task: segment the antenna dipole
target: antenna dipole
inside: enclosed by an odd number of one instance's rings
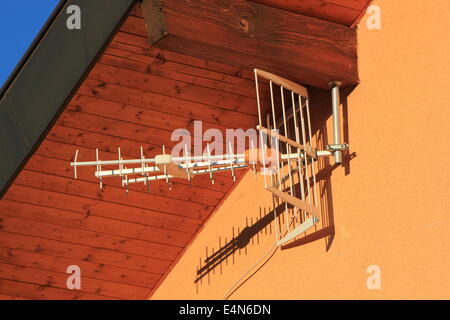
[[[251,141],[251,148],[242,153],[233,153],[231,141],[228,145],[228,153],[223,155],[211,154],[211,149],[208,143],[206,153],[201,156],[193,156],[189,154],[187,145],[185,145],[182,157],[174,157],[166,153],[165,147],[161,148],[163,153],[152,158],[146,158],[142,147],[140,147],[140,157],[136,159],[124,159],[120,147],[117,149],[118,155],[117,160],[100,160],[98,147],[95,152],[96,161],[78,161],[78,150],[75,151],[74,161],[70,163],[74,170],[74,178],[78,178],[78,167],[91,166],[95,166],[96,170],[94,174],[100,181],[100,187],[103,188],[103,178],[117,176],[122,178],[122,186],[127,188],[129,184],[136,183],[143,183],[150,187],[150,181],[163,180],[167,183],[170,183],[170,179],[178,178],[192,180],[196,175],[208,174],[213,185],[214,183],[214,173],[224,171],[229,171],[234,181],[236,181],[236,170],[242,169],[250,167],[256,172],[258,167],[266,168],[267,164],[260,161],[259,156],[262,150],[255,148],[253,141]],[[289,160],[293,161],[304,158],[304,152],[297,152],[299,153],[280,154],[280,160],[285,162]],[[249,154],[254,154],[259,155],[254,159],[249,159]],[[264,152],[270,154],[272,149],[265,147]],[[116,168],[110,169],[102,168],[105,166],[116,166]]]

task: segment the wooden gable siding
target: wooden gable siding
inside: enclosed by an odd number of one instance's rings
[[[357,21],[367,8],[372,0],[249,0],[249,1],[289,11],[316,18],[349,26],[354,26]]]
[[[192,186],[186,181],[176,181],[171,191],[165,182],[153,183],[149,194],[144,186],[132,185],[127,196],[118,179],[106,179],[104,190],[100,190],[92,168],[79,168],[77,180],[73,179],[73,171],[69,166],[75,151],[79,148],[79,161],[95,159],[95,148],[99,148],[101,159],[116,159],[118,145],[126,158],[139,157],[139,146],[143,146],[147,157],[160,153],[162,144],[167,145],[169,152],[174,143],[170,141],[171,131],[177,128],[192,128],[193,120],[203,120],[203,128],[248,128],[256,125],[256,104],[253,77],[248,71],[171,52],[153,49],[148,46],[143,21],[138,11],[133,11],[46,137],[0,202],[0,297],[32,299],[144,299],[150,295],[203,223],[234,186],[230,174],[217,174],[213,186],[207,176],[195,177]],[[65,269],[70,265],[78,265],[81,269],[81,290],[67,290]]]

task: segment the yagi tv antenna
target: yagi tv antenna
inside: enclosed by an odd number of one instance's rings
[[[214,185],[214,173],[222,171],[229,171],[236,182],[235,171],[246,168],[258,169],[263,173],[265,189],[272,193],[275,201],[282,201],[285,205],[283,227],[276,226],[277,245],[281,245],[293,239],[318,223],[321,217],[321,210],[318,197],[315,162],[319,157],[334,156],[335,163],[340,164],[342,160],[342,151],[348,149],[348,145],[341,143],[340,133],[339,100],[339,82],[333,82],[329,85],[332,91],[333,140],[334,144],[326,146],[326,150],[317,150],[312,138],[309,100],[307,88],[283,78],[267,72],[255,69],[255,76],[258,116],[259,123],[257,127],[261,141],[259,148],[255,147],[253,141],[244,153],[234,153],[230,141],[226,153],[222,155],[212,154],[208,143],[204,155],[190,155],[188,145],[184,146],[183,154],[179,157],[171,157],[162,146],[162,153],[152,158],[146,158],[141,145],[139,159],[123,159],[119,147],[117,160],[100,160],[98,148],[96,151],[96,161],[77,161],[78,149],[75,153],[74,161],[69,164],[74,167],[74,174],[77,179],[77,168],[83,166],[96,166],[95,176],[99,179],[100,188],[103,188],[103,178],[117,176],[121,178],[121,183],[128,193],[128,184],[142,183],[150,187],[150,183],[159,180],[169,183],[173,179],[186,179],[190,181],[199,175],[208,175]],[[267,83],[270,94],[270,106],[264,120],[262,105],[264,101],[260,95],[260,84]],[[270,147],[262,138],[270,137]],[[117,166],[113,169],[102,169],[106,166]],[[291,227],[294,220],[301,222]]]

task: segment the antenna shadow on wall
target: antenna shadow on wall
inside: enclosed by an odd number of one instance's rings
[[[196,279],[194,280],[195,284],[199,282],[212,271],[213,273],[218,266],[222,269],[222,263],[226,263],[228,266],[228,259],[231,259],[230,263],[234,264],[236,258],[235,254],[238,253],[240,254],[242,249],[246,255],[247,246],[252,243],[254,244],[256,237],[259,244],[259,236],[264,230],[267,235],[267,229],[269,229],[269,233],[272,234],[272,229],[271,225],[275,218],[282,214],[285,209],[284,202],[272,210],[266,213],[261,217],[254,224],[248,225],[241,231],[238,228],[238,232],[237,236],[233,236],[231,240],[225,243],[223,247],[219,248],[219,250],[208,255],[204,260],[200,259],[200,265],[197,269]],[[260,214],[264,210],[260,207]],[[248,223],[248,216],[246,220]]]

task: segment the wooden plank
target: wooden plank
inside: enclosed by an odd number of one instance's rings
[[[0,299],[1,301],[10,300],[30,300],[28,299],[17,297],[5,295],[0,294]]]
[[[0,279],[0,292],[20,299],[41,300],[118,300],[118,299],[97,294],[93,294],[71,290],[51,287],[46,285],[40,285],[18,281],[13,281],[5,279]]]
[[[77,102],[83,98],[81,97],[68,105],[64,114],[64,118],[70,117],[75,112],[81,112],[106,118],[129,122],[148,127],[160,129],[164,131],[164,136],[170,135],[168,140],[170,140],[170,136],[175,129],[182,128],[188,130],[194,135],[194,119],[165,113],[161,110],[157,111],[139,107],[111,102],[97,99],[94,103],[79,103]],[[218,123],[212,124],[208,122],[202,122],[202,129],[205,131],[209,129],[217,129],[223,132],[228,128]],[[166,134],[168,130],[170,134]]]
[[[172,50],[231,65],[244,65],[250,67],[257,67],[290,79],[296,82],[328,89],[328,83],[336,79],[341,80],[345,86],[358,84],[356,57],[356,32],[349,27],[296,14],[240,0],[235,0],[224,2],[215,2],[208,0],[188,1],[162,0],[169,34],[155,45],[160,48]]]
[[[38,154],[68,161],[72,161],[76,148],[85,149],[87,158],[86,160],[92,158],[95,153],[96,148],[109,159],[118,158],[117,149],[120,145],[121,152],[124,156],[133,158],[140,157],[140,147],[142,145],[145,155],[155,154],[161,150],[161,145],[154,144],[147,142],[139,143],[133,140],[128,139],[124,137],[116,137],[81,129],[55,124],[37,151]],[[57,147],[62,149],[51,149]],[[87,150],[92,150],[90,154]]]
[[[226,142],[227,137],[234,138],[236,144],[236,136],[232,136],[238,131],[233,131],[233,129],[202,122],[195,127],[194,122],[184,118],[164,115],[164,113],[160,113],[125,105],[94,104],[90,104],[83,106],[76,104],[71,104],[61,116],[57,123],[62,126],[91,131],[106,135],[112,135],[115,140],[120,139],[123,135],[120,130],[126,130],[135,134],[132,144],[135,150],[140,150],[141,145],[145,145],[142,134],[149,135],[153,135],[158,134],[158,138],[149,138],[152,147],[145,149],[145,154],[148,158],[162,153],[162,146],[165,146],[166,152],[170,153],[175,146],[182,142],[186,143],[190,143],[191,153],[196,150],[197,146],[204,151],[207,145],[206,136],[206,132],[211,129],[220,131],[220,134],[214,136],[214,143],[222,143],[222,154],[228,153],[228,146]],[[173,132],[181,128],[188,131],[178,132],[177,140],[172,138]],[[175,156],[183,156],[185,151],[178,149],[178,154]],[[177,122],[186,126],[173,127]],[[227,129],[231,130],[230,136],[227,136]],[[84,123],[79,123],[78,119],[83,119]],[[244,132],[249,129],[237,129]],[[149,128],[148,124],[155,125]],[[113,158],[117,159],[117,153]],[[169,132],[167,129],[174,129]],[[126,153],[121,154],[127,157]],[[246,149],[250,146],[247,144]],[[164,127],[165,120],[167,122]],[[108,128],[112,128],[111,132]]]
[[[171,215],[145,209],[133,208],[127,210],[125,205],[103,202],[98,204],[95,208],[99,210],[90,210],[89,206],[93,201],[85,199],[79,197],[74,199],[68,197],[67,201],[71,200],[76,201],[82,201],[85,206],[73,205],[66,207],[67,208],[57,206],[56,208],[67,209],[73,212],[77,212],[87,216],[91,215],[111,218],[123,222],[136,223],[140,225],[153,227],[164,230],[175,231],[180,231],[184,233],[191,234],[195,233],[198,229],[203,220],[192,218],[188,218],[176,215]],[[57,197],[63,201],[65,195],[63,194]],[[36,202],[41,198],[36,198],[34,203],[38,203],[45,204],[45,202]],[[57,205],[58,203],[54,197],[52,204]],[[32,189],[27,192],[32,192]],[[25,202],[29,199],[24,199]]]
[[[223,109],[233,110],[252,115],[256,115],[256,99],[229,93],[223,91],[200,86],[195,84],[155,76],[149,73],[145,74],[141,72],[138,72],[99,63],[97,63],[90,73],[88,77],[92,79],[129,88],[137,89],[162,95],[171,97],[175,97],[184,101],[188,101],[216,107]]]
[[[331,3],[345,7],[361,10],[364,9],[371,0],[323,0],[326,2]]]
[[[255,115],[248,115],[229,109],[218,108],[188,101],[183,101],[177,98],[161,95],[137,89],[123,87],[111,84],[105,84],[104,82],[88,79],[80,89],[81,94],[102,99],[149,109],[163,108],[169,114],[176,114],[176,111],[180,115],[193,117],[198,120],[204,120],[213,123],[223,123],[233,127],[244,127],[250,123],[254,123]],[[247,121],[243,124],[238,117],[242,117]],[[255,107],[255,114],[257,110]]]
[[[0,231],[0,246],[8,248],[24,250],[51,256],[65,258],[80,261],[87,261],[107,266],[117,267],[127,272],[127,270],[134,270],[144,272],[151,274],[161,274],[165,272],[172,262],[169,261],[146,257],[105,249],[92,247],[76,243],[70,243],[58,240],[45,239],[41,237]]]
[[[257,109],[255,106],[255,114],[250,115],[229,109],[219,108],[189,101],[184,101],[177,98],[162,95],[142,90],[124,87],[112,84],[106,84],[100,81],[87,79],[79,90],[82,95],[93,97],[115,102],[144,108],[154,110],[164,110],[167,114],[178,115],[205,121],[210,123],[227,125],[232,128],[235,127],[244,128],[253,127],[256,123],[256,117]]]
[[[180,81],[226,92],[255,99],[255,85],[251,81],[238,78],[236,79],[240,79],[240,84],[236,84],[220,80],[212,79],[201,76],[193,72],[197,71],[179,64],[173,63],[164,63],[157,59],[145,56],[133,54],[111,48],[101,57],[99,61],[104,64],[144,73],[150,73],[153,75],[164,78]],[[151,58],[152,62],[147,61],[143,62],[144,58]],[[181,69],[186,69],[187,73],[181,72]]]
[[[134,124],[122,121],[88,114],[71,110],[67,110],[67,112],[64,112],[58,120],[57,124],[70,127],[104,134],[116,137],[127,137],[130,139],[135,140],[137,144],[151,141],[153,144],[160,145],[167,144],[171,146],[176,144],[170,141],[171,133],[172,132],[147,126]]]
[[[120,252],[138,255],[171,261],[177,257],[181,250],[177,247],[167,245],[157,244],[145,241],[95,232],[60,226],[53,224],[28,220],[20,218],[6,216],[0,213],[2,231],[12,232],[40,237],[47,239],[69,242],[77,244],[78,243],[94,247],[120,251]]]
[[[194,76],[216,81],[222,83],[233,85],[229,90],[233,92],[239,89],[239,93],[245,95],[249,94],[250,97],[255,97],[254,80],[249,74],[249,78],[235,75],[230,72],[222,72],[211,70],[205,68],[206,61],[200,64],[195,61],[193,65],[187,63],[186,60],[194,59],[192,57],[180,55],[176,56],[175,52],[166,52],[162,51],[158,54],[152,54],[153,50],[135,50],[136,47],[129,48],[123,44],[119,45],[113,42],[105,51],[105,55],[102,58],[109,56],[121,57],[130,61],[141,63],[151,67],[160,70],[170,71],[175,73]],[[173,61],[169,60],[170,57]],[[137,66],[133,67],[142,68]]]
[[[54,208],[82,213],[86,215],[91,215],[109,217],[119,220],[134,222],[157,226],[167,226],[178,230],[186,226],[186,230],[190,228],[190,224],[200,224],[203,220],[165,213],[146,209],[142,209],[114,203],[79,197],[52,191],[40,190],[38,193],[36,188],[27,187],[27,186],[14,185],[7,195],[6,199]]]
[[[172,61],[212,71],[219,72],[224,74],[237,76],[251,80],[253,80],[253,74],[252,70],[243,68],[242,66],[236,65],[229,65],[209,60],[191,56],[186,54],[149,46],[147,37],[126,32],[119,31],[111,42],[110,47],[151,56],[160,58],[166,61]]]
[[[169,198],[165,195],[145,194],[139,194],[136,192],[131,192],[127,195],[123,190],[114,186],[104,185],[102,192],[98,185],[93,183],[36,173],[24,170],[19,175],[16,180],[16,184],[35,188],[41,190],[46,190],[80,197],[81,199],[85,198],[93,200],[100,200],[107,202],[143,209],[156,210],[163,212],[171,213],[194,218],[204,218],[210,214],[212,208],[208,205],[186,200],[179,200],[175,198]]]
[[[179,141],[171,141],[172,131],[162,129],[136,123],[126,122],[117,118],[118,115],[116,113],[116,119],[85,113],[69,109],[60,116],[56,123],[62,126],[79,129],[106,135],[118,138],[126,138],[135,141],[135,148],[138,148],[141,144],[150,142],[155,145],[160,146],[165,145],[167,150],[170,150],[180,142],[182,136],[185,139],[191,139],[192,146],[194,143],[194,137],[199,145],[203,152],[206,148],[206,143],[203,138],[203,134],[196,134],[193,130],[179,133]],[[217,142],[223,142],[223,150],[227,150],[227,146],[225,140],[227,135],[217,136]],[[161,153],[161,151],[157,151],[153,151]]]
[[[91,215],[87,216],[81,213],[65,210],[39,206],[38,205],[4,199],[0,203],[0,209],[3,214],[8,216],[17,217],[25,219],[50,223],[63,226],[120,236],[152,242],[178,246],[184,246],[191,238],[193,234],[174,231],[133,223]]]
[[[126,194],[123,189],[118,187],[113,184],[109,185],[104,185],[103,191],[100,191],[97,183],[93,183],[82,180],[76,180],[69,178],[51,175],[35,171],[30,171],[25,169],[21,172],[16,180],[18,185],[23,185],[43,190],[46,190],[68,194],[120,204],[145,209],[153,207],[144,203],[147,201],[161,201],[160,198],[163,197],[169,201],[177,203],[173,207],[159,208],[163,212],[169,211],[177,212],[178,206],[187,205],[185,201],[190,202],[195,210],[191,211],[186,210],[184,214],[194,216],[197,211],[203,212],[209,210],[208,205],[200,202],[211,202],[214,200],[219,201],[224,197],[221,192],[216,200],[208,197],[214,195],[214,191],[197,188],[197,191],[191,191],[190,194],[184,195],[186,199],[176,202],[178,193],[183,194],[182,189],[189,186],[179,184],[171,190],[168,190],[168,194],[178,188],[180,192],[175,193],[169,197],[165,192],[166,190],[165,184],[160,184],[154,194],[150,193],[137,192],[137,191]]]
[[[284,192],[278,190],[272,187],[268,186],[267,189],[269,191],[279,198],[294,206],[315,216],[320,219],[320,209],[303,201],[288,194]]]
[[[82,272],[82,277],[84,277],[111,282],[111,284],[118,283],[143,288],[152,289],[158,280],[160,275],[133,270],[124,270],[120,268],[91,262],[57,257],[22,250],[0,247],[0,262],[25,267],[34,267],[42,270],[46,270],[52,272],[65,272],[67,267],[71,265],[75,265],[79,266]]]
[[[0,279],[6,279],[14,281],[21,281],[46,286],[64,289],[68,289],[66,283],[68,275],[64,271],[60,272],[52,272],[31,267],[18,266],[4,263],[0,263]],[[132,286],[116,283],[112,284],[106,281],[86,277],[82,277],[82,288],[78,291],[92,294],[105,295],[103,296],[119,299],[142,299],[150,293],[150,289],[146,288]]]
[[[294,13],[298,13],[303,15],[320,19],[345,25],[350,26],[357,17],[360,11],[356,8],[346,5],[345,6],[336,1],[330,0],[249,0],[249,1],[280,9],[289,11]]]

